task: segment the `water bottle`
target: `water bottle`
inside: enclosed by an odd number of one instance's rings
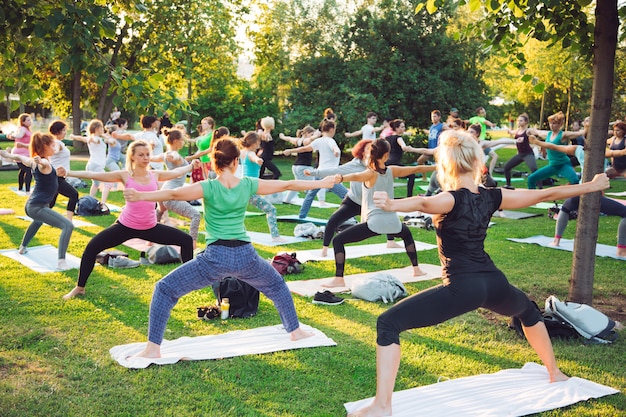
[[[220,305],[221,309],[221,320],[225,320],[229,318],[229,309],[230,307],[229,298],[223,298]]]

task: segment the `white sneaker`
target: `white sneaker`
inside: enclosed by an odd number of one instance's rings
[[[110,257],[108,261],[108,266],[114,268],[135,268],[141,265],[141,262],[132,260],[125,256],[118,256],[116,257]]]

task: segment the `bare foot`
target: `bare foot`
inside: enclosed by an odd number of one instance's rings
[[[338,287],[345,287],[345,282],[343,277],[334,277],[329,283],[323,284],[320,286],[329,288]]]
[[[84,287],[79,287],[77,286],[73,289],[67,294],[63,296],[63,299],[68,300],[73,298],[79,295],[83,295],[85,294],[85,290]]]
[[[558,247],[560,244],[560,238],[555,238],[549,245],[551,246]]]
[[[388,240],[386,246],[388,248],[401,248],[404,247],[394,241],[392,240]]]
[[[137,357],[150,358],[159,358],[161,357],[160,352],[160,345],[158,345],[152,342],[147,342],[147,344],[144,350],[138,353],[131,356],[133,358]]]
[[[384,407],[375,403],[373,403],[366,407],[362,408],[358,410],[353,413],[348,414],[348,417],[371,417],[392,416],[392,411],[391,406]]]
[[[559,370],[557,370],[554,374],[550,374],[550,383],[565,381],[569,379],[570,378]]]
[[[65,271],[70,269],[65,259],[59,259],[57,264],[57,268],[56,269],[60,271]]]
[[[278,237],[272,237],[272,241],[275,242],[286,242],[286,239],[280,236],[276,236]]]
[[[28,251],[27,247],[20,245],[19,250],[18,248],[18,253],[20,254],[24,254],[28,252]]]
[[[428,274],[424,271],[418,266],[414,266],[413,269],[413,276],[418,276],[425,275]]]
[[[319,201],[319,207],[322,208],[326,208],[330,206],[324,201]]]
[[[301,327],[298,327],[298,328],[291,332],[290,335],[291,341],[295,341],[307,338],[314,336],[313,332],[304,331]]]
[[[626,258],[626,248],[619,248],[618,246],[617,250],[616,255],[621,258]]]
[[[322,248],[321,255],[322,257],[326,257],[327,255],[328,249],[329,248],[325,246]]]

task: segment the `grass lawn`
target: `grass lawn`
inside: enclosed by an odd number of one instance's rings
[[[65,302],[60,298],[76,284],[77,270],[46,274],[37,274],[0,255],[0,312],[0,416],[13,416],[330,416],[345,415],[342,403],[372,396],[375,391],[375,325],[377,316],[390,306],[353,299],[338,306],[315,306],[308,297],[293,296],[301,321],[325,332],[337,342],[337,347],[306,349],[212,361],[181,362],[170,366],[154,366],[141,370],[127,370],[112,360],[108,351],[112,346],[146,340],[149,304],[154,283],[170,270],[171,266],[153,266],[121,271],[97,266],[90,278],[85,297]],[[433,327],[406,332],[402,338],[403,359],[397,381],[396,391],[434,383],[441,377],[456,378],[520,367],[527,362],[540,362],[528,343],[508,328],[508,319],[478,310]],[[539,234],[553,236],[555,223],[541,209],[542,217],[520,220],[496,219],[485,243],[487,251],[512,282],[541,304],[551,294],[566,299],[572,260],[572,253],[506,241],[507,237],[526,237]],[[625,391],[626,387],[625,336],[610,346],[585,346],[579,341],[554,341],[554,346],[562,371]],[[262,296],[258,315],[254,318],[207,322],[196,320],[196,306],[215,303],[211,290],[201,290],[183,297],[173,311],[166,333],[166,339],[220,333],[281,323],[269,299]],[[623,321],[625,262],[597,257],[593,305],[615,318]],[[625,416],[626,396],[619,394],[540,414],[544,416]],[[409,266],[406,254],[348,260],[346,274]],[[16,184],[17,171],[0,172],[0,206],[23,214],[26,198],[17,196],[7,188]],[[17,248],[28,224],[10,214],[1,216],[1,248]],[[333,276],[334,262],[307,263],[303,274],[287,276],[288,281]],[[87,242],[100,228],[75,228],[68,251],[80,257]],[[616,245],[617,217],[600,217],[599,243]],[[262,257],[270,258],[278,252],[320,248],[321,240],[276,248],[256,246]],[[30,245],[58,244],[59,231],[44,225]],[[268,233],[265,219],[261,216],[245,219],[249,230]],[[435,244],[435,232],[412,228],[416,240]],[[418,253],[421,263],[438,264],[436,249]],[[291,158],[276,158],[285,178],[291,178]],[[407,285],[410,294],[437,284],[438,280]],[[106,228],[116,215],[87,218],[91,222]],[[295,214],[299,209],[295,206],[277,205],[279,214]],[[294,223],[278,223],[282,234],[293,235]],[[311,217],[329,217],[331,209],[311,209]],[[514,149],[500,149],[501,164],[514,154]],[[121,192],[112,192],[110,202],[123,206]],[[626,181],[614,181],[613,191],[626,191]],[[575,222],[571,222],[564,238],[574,238]],[[65,198],[60,198],[56,209],[63,213]],[[73,162],[73,169],[83,169],[85,162]],[[398,187],[395,196],[405,196],[405,187]],[[366,243],[384,243],[382,235]],[[140,253],[125,248],[135,260]],[[339,202],[336,196],[329,194],[328,201]]]

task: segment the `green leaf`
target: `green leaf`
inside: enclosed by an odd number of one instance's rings
[[[531,80],[532,79],[532,75],[528,74],[525,74],[521,79],[523,82],[527,82]]]
[[[592,3],[592,0],[578,0],[578,4],[583,8],[586,7]]]
[[[469,3],[469,8],[471,12],[474,12],[478,10],[482,7],[481,0],[470,0]]]
[[[62,75],[68,75],[70,72],[70,66],[68,62],[67,61],[63,61],[60,65],[60,68],[59,68]]]
[[[545,88],[545,84],[543,83],[537,83],[539,84],[535,85],[533,89],[536,93],[541,94],[544,92]]]

